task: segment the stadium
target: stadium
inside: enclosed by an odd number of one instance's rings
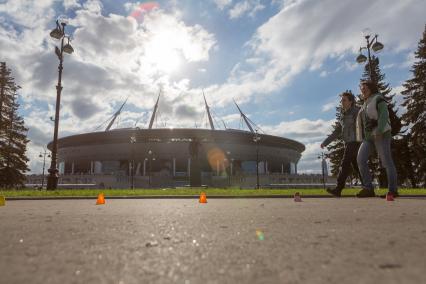
[[[105,131],[87,133],[65,137],[58,139],[58,161],[60,177],[59,183],[85,183],[109,187],[182,186],[187,185],[196,156],[196,166],[201,173],[201,181],[203,185],[223,185],[242,182],[245,177],[268,174],[297,174],[297,164],[305,148],[303,144],[293,140],[258,132],[259,128],[236,105],[249,130],[228,129],[218,130],[214,126],[209,108],[206,101],[206,109],[210,124],[210,129],[194,128],[152,128],[158,106],[159,96],[153,110],[148,129],[132,128],[111,129],[114,121],[120,113],[125,103],[120,108],[114,115]],[[49,143],[48,148],[51,149],[53,143]]]

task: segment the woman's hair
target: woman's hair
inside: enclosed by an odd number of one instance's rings
[[[366,86],[367,86],[371,93],[371,94],[375,94],[379,92],[377,85],[377,84],[373,83],[375,82],[370,81],[366,80],[368,81],[363,81],[360,83]]]
[[[346,91],[340,94],[341,97],[345,97],[349,99],[348,100],[354,104],[356,100],[354,95],[350,92],[348,91]]]

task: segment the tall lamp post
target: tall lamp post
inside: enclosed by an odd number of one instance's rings
[[[50,36],[55,39],[61,40],[61,45],[60,50],[56,45],[55,49],[55,53],[59,59],[58,74],[58,83],[56,87],[57,92],[56,101],[56,105],[54,125],[54,134],[51,155],[51,164],[49,170],[48,169],[49,175],[47,181],[47,190],[54,190],[57,188],[58,180],[57,157],[58,139],[59,115],[60,109],[60,102],[62,87],[61,83],[63,66],[63,52],[70,54],[74,51],[72,47],[69,42],[69,36],[66,36],[65,29],[66,23],[59,23],[59,21],[56,21],[56,28],[50,32]],[[65,39],[67,39],[67,43],[63,44]]]
[[[50,153],[49,155],[46,149],[43,149],[43,152],[40,152],[39,157],[42,158],[43,158],[42,176],[42,178],[41,189],[45,188],[44,187],[45,169],[45,165],[46,157],[47,154],[47,157],[51,157]]]
[[[229,157],[231,156],[231,151],[226,151],[226,159],[225,157],[224,162],[227,170],[229,164],[229,170],[225,171],[227,172],[228,182],[228,186],[231,186],[231,178],[233,170],[233,164],[232,164],[234,159]]]
[[[361,64],[367,61],[368,59],[369,72],[369,76],[371,81],[375,83],[377,83],[377,82],[376,78],[373,78],[373,72],[371,64],[371,50],[376,53],[380,52],[384,47],[384,45],[378,41],[378,37],[377,33],[374,37],[371,38],[371,35],[369,31],[364,31],[364,36],[366,40],[367,45],[359,48],[359,52],[361,53],[357,56],[356,61]],[[363,49],[367,50],[367,58],[362,52]]]
[[[373,76],[372,62],[371,57],[371,50],[376,53],[380,52],[384,47],[384,45],[378,41],[378,37],[377,33],[370,41],[371,35],[371,33],[369,29],[365,29],[363,32],[364,36],[366,40],[366,46],[360,47],[359,52],[361,53],[357,56],[356,61],[361,64],[367,61],[369,67],[368,71],[369,73],[369,78],[371,82],[372,82],[377,86],[378,82],[378,78],[375,78],[378,76]],[[385,169],[384,168],[380,168],[380,174],[382,177],[385,173]],[[366,49],[368,57],[362,54],[362,49]]]
[[[149,184],[150,188],[151,186],[152,179],[151,181],[152,166],[151,168],[152,164],[151,164],[155,159],[155,157],[153,157],[153,153],[150,149],[148,152],[149,171]]]
[[[130,167],[131,185],[131,189],[134,189],[134,166],[135,162],[134,155],[134,145],[136,142],[136,137],[137,136],[133,135],[130,137],[131,149],[131,162]]]
[[[261,139],[260,135],[259,135],[257,130],[256,130],[254,135],[253,140],[256,144],[256,188],[258,189],[260,188],[259,181],[259,142]]]
[[[322,153],[318,155],[318,159],[321,159],[322,177],[323,186],[324,190],[326,187],[326,175],[328,175],[327,166],[327,165],[324,152],[322,152]]]

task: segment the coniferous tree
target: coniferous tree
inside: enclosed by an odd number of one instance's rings
[[[328,152],[325,156],[330,160],[331,166],[331,173],[333,176],[337,176],[339,169],[340,164],[343,158],[344,152],[344,143],[343,139],[339,137],[339,138],[330,143],[327,147]],[[332,127],[332,131],[336,130],[340,132],[341,130],[341,126],[339,121],[341,116],[341,110],[340,112],[341,107],[337,107],[336,110],[336,120]]]
[[[413,150],[413,160],[411,163],[414,173],[416,176],[416,180],[426,185],[426,111],[426,24],[424,33],[423,31],[423,36],[418,45],[418,48],[415,54],[416,61],[411,70],[414,76],[403,84],[404,90],[402,93],[403,97],[403,101],[402,106],[406,107],[406,113],[404,113],[402,117],[405,126],[409,127],[408,146]]]
[[[10,188],[24,185],[25,177],[24,173],[29,170],[27,166],[28,159],[25,154],[26,150],[26,146],[29,141],[26,136],[27,130],[25,127],[23,118],[19,116],[18,111],[19,105],[17,101],[17,91],[20,87],[14,83],[14,79],[11,75],[11,71],[6,66],[6,62],[1,62],[0,65],[0,187]]]
[[[398,157],[399,163],[395,164],[398,175],[399,180],[404,182],[405,181],[410,183],[412,188],[417,188],[418,179],[417,178],[415,164],[414,165],[415,159],[415,154],[410,133],[402,135],[400,139],[395,139],[392,145],[398,152]]]
[[[385,75],[381,71],[379,65],[379,59],[373,55],[370,62],[368,62],[365,66],[364,72],[362,76],[361,81],[370,80],[376,83],[379,91],[385,99],[395,114],[397,114],[397,108],[392,98],[396,95],[391,93],[392,89],[390,88],[389,83],[385,83]],[[374,152],[369,162],[369,165],[379,183],[380,187],[387,187],[387,181],[385,169],[381,167],[378,157],[377,152]],[[396,168],[400,168],[401,164],[399,155],[399,151],[397,148],[398,143],[394,143],[398,136],[393,136],[391,143],[392,154]],[[400,125],[401,123],[401,118],[396,115],[394,116],[390,115],[391,124]],[[398,180],[400,183],[403,182],[403,177],[398,176]],[[363,101],[360,95],[359,96],[361,104]],[[370,64],[371,63],[371,77],[370,74]]]
[[[10,76],[10,70],[6,69],[6,65],[4,62],[0,62],[0,138],[2,142],[4,138],[5,123],[7,120],[7,114],[10,107],[11,101],[10,93],[16,91],[16,87],[13,80]]]

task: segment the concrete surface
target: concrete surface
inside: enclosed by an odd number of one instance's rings
[[[426,283],[426,199],[416,198],[401,198],[391,203],[379,198],[361,199],[350,198],[338,199],[305,199],[299,204],[290,199],[208,199],[208,204],[200,204],[194,199],[178,199],[106,200],[106,204],[97,206],[93,200],[6,201],[6,206],[0,208],[0,283],[225,283]]]

